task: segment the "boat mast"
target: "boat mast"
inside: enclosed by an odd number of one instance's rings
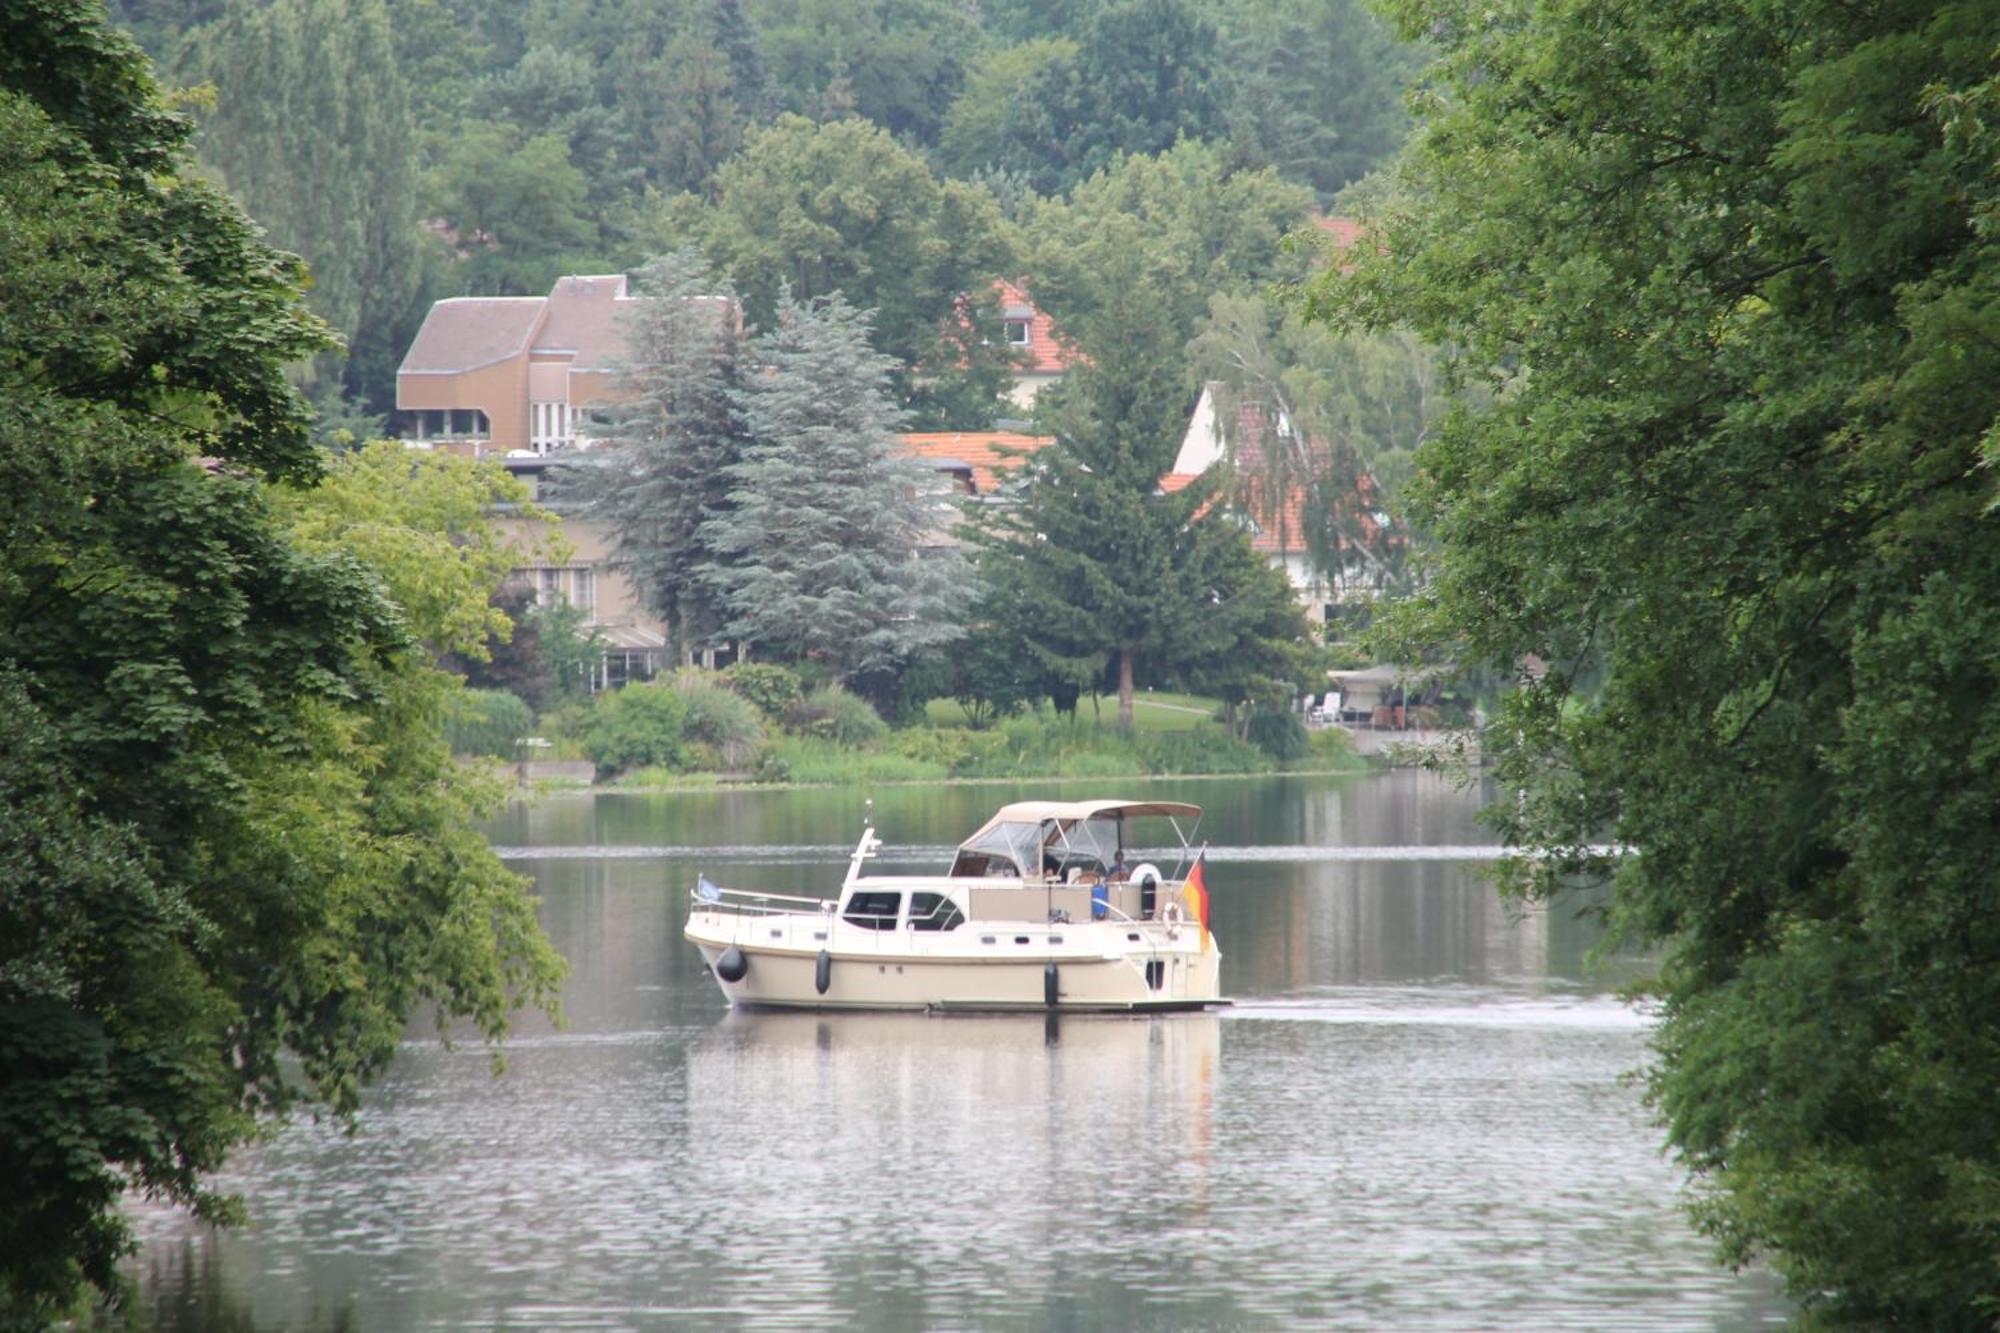
[[[864,828],[850,860],[850,864],[843,885],[843,890],[850,888],[859,877],[863,863],[874,855],[882,845],[873,827],[872,798],[864,800]]]

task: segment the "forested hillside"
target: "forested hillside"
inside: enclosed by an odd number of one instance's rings
[[[608,0],[590,5],[514,0],[112,0],[111,16],[136,34],[199,123],[198,156],[283,246],[309,261],[315,309],[346,339],[348,355],[324,354],[306,375],[323,427],[365,426],[392,407],[395,364],[431,301],[455,294],[540,294],[563,272],[623,270],[692,240],[754,300],[772,301],[779,278],[810,295],[816,272],[785,261],[829,250],[848,298],[878,308],[877,347],[908,365],[958,368],[934,314],[991,276],[1034,268],[1032,220],[1123,158],[1159,154],[1183,140],[1201,141],[1224,176],[1284,180],[1321,207],[1393,152],[1406,132],[1401,90],[1418,60],[1355,0],[986,0]],[[909,399],[919,424],[981,426],[992,412],[993,367],[975,365]],[[784,199],[786,181],[810,183],[814,199]]]

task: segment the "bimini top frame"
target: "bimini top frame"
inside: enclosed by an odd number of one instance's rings
[[[1028,877],[1034,875],[1052,860],[1059,869],[1080,860],[1105,870],[1123,849],[1123,821],[1129,817],[1155,816],[1168,818],[1180,843],[1181,860],[1185,865],[1190,847],[1189,835],[1181,830],[1181,818],[1199,819],[1202,808],[1188,803],[1107,799],[1075,802],[1040,801],[1018,802],[1005,806],[960,846],[952,873],[959,876],[967,865],[1006,867],[1004,873]],[[1103,828],[1108,825],[1117,830],[1106,840],[1084,832],[1088,827]],[[1002,873],[997,867],[983,873]]]
[[[969,845],[998,825],[1005,823],[1040,823],[1046,820],[1054,820],[1063,825],[1084,819],[1162,816],[1177,820],[1181,818],[1200,819],[1202,808],[1193,804],[1174,802],[1144,802],[1104,799],[1077,802],[1031,801],[1014,803],[1001,807],[991,819],[960,846]]]

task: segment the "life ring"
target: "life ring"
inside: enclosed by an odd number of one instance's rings
[[[1177,902],[1168,902],[1162,912],[1162,920],[1164,921],[1169,939],[1177,938],[1179,929],[1185,918],[1181,905]]]

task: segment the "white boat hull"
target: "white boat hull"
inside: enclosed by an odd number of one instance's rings
[[[693,912],[686,930],[729,1002],[739,1006],[836,1010],[1155,1011],[1201,1008],[1221,1004],[1218,949],[1198,926],[1104,922],[1044,928],[974,922],[950,933],[876,932],[809,915],[751,918],[724,911]],[[746,964],[739,979],[729,981],[717,964],[733,946]],[[819,987],[822,949],[827,955],[824,992]],[[1053,1004],[1049,975],[1054,966]]]

